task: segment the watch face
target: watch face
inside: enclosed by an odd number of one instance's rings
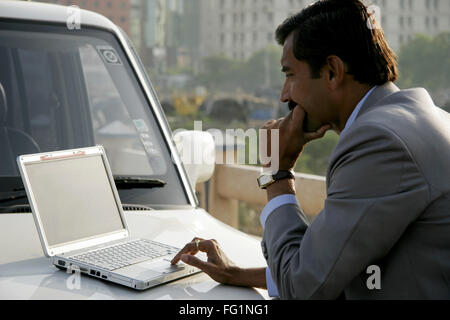
[[[260,186],[262,186],[266,185],[271,182],[272,182],[273,179],[271,175],[263,175],[258,178],[258,179]]]

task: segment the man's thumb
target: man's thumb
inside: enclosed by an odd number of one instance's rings
[[[198,268],[201,270],[206,272],[207,267],[207,263],[192,255],[188,254],[184,254],[182,255],[181,255],[180,259],[185,263]]]

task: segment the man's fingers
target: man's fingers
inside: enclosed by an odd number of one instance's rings
[[[261,128],[261,129],[265,129],[269,128],[272,124],[276,122],[276,120],[272,120],[274,119],[267,121]]]
[[[297,106],[297,107],[293,109],[289,115],[290,119],[294,125],[297,130],[299,130],[303,131],[303,124],[306,113],[303,109],[303,108]]]
[[[211,268],[210,263],[202,261],[202,260],[192,255],[186,254],[182,254],[180,260],[187,264],[188,264],[197,268],[208,274]]]
[[[265,123],[261,128],[262,129],[270,130],[273,129],[279,129],[280,126],[283,121],[285,121],[286,117],[283,117],[276,120],[271,120]]]
[[[308,142],[317,139],[322,138],[329,129],[331,129],[331,126],[329,125],[325,125],[321,127],[317,130],[317,131],[309,133],[304,133],[304,136],[305,138]]]
[[[182,254],[195,254],[200,250],[197,250],[201,248],[197,248],[197,244],[196,242],[197,240],[199,244],[203,239],[195,237],[191,242],[190,242],[185,245],[175,256],[171,261],[171,264],[176,264],[180,259]]]
[[[214,253],[214,251],[217,247],[217,241],[213,239],[209,240],[205,240],[201,238],[194,238],[192,241],[185,245],[185,247],[172,259],[171,264],[175,264],[180,260],[182,255],[188,254],[189,255],[195,255],[199,251],[206,252],[208,256],[209,256]]]
[[[198,247],[199,251],[201,251],[207,253],[208,257],[217,253],[218,244],[216,240],[212,239],[208,240],[202,240],[198,242]]]

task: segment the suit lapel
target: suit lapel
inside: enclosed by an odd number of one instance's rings
[[[368,111],[374,105],[380,100],[400,90],[393,82],[387,82],[384,84],[376,87],[368,97],[361,107],[357,116],[355,120],[362,114]],[[326,184],[327,190],[329,184],[330,164],[333,162],[339,148],[339,140],[330,157],[329,165],[327,169],[326,180]]]
[[[356,118],[356,119],[362,114],[363,114],[370,109],[370,107],[377,103],[380,100],[400,90],[394,83],[390,82],[387,82],[384,84],[376,87],[368,97],[362,106]]]

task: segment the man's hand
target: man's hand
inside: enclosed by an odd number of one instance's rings
[[[314,132],[304,132],[303,125],[306,114],[304,110],[301,107],[297,106],[285,117],[277,120],[272,120],[266,123],[261,129],[267,129],[267,146],[260,146],[260,150],[267,150],[267,153],[272,159],[274,155],[271,154],[271,138],[270,130],[279,129],[279,170],[292,170],[294,167],[297,160],[304,148],[305,144],[313,140],[323,137],[326,131],[330,129],[331,125],[324,125]],[[269,167],[270,163],[263,166]]]
[[[236,266],[224,253],[219,246],[216,240],[205,240],[201,238],[194,238],[191,242],[187,243],[172,260],[171,263],[175,264],[180,260],[188,264],[198,268],[207,274],[216,281],[224,284],[253,287],[266,288],[265,273],[265,268],[243,269]],[[208,258],[206,262],[203,261],[194,256],[198,251],[206,252]]]

